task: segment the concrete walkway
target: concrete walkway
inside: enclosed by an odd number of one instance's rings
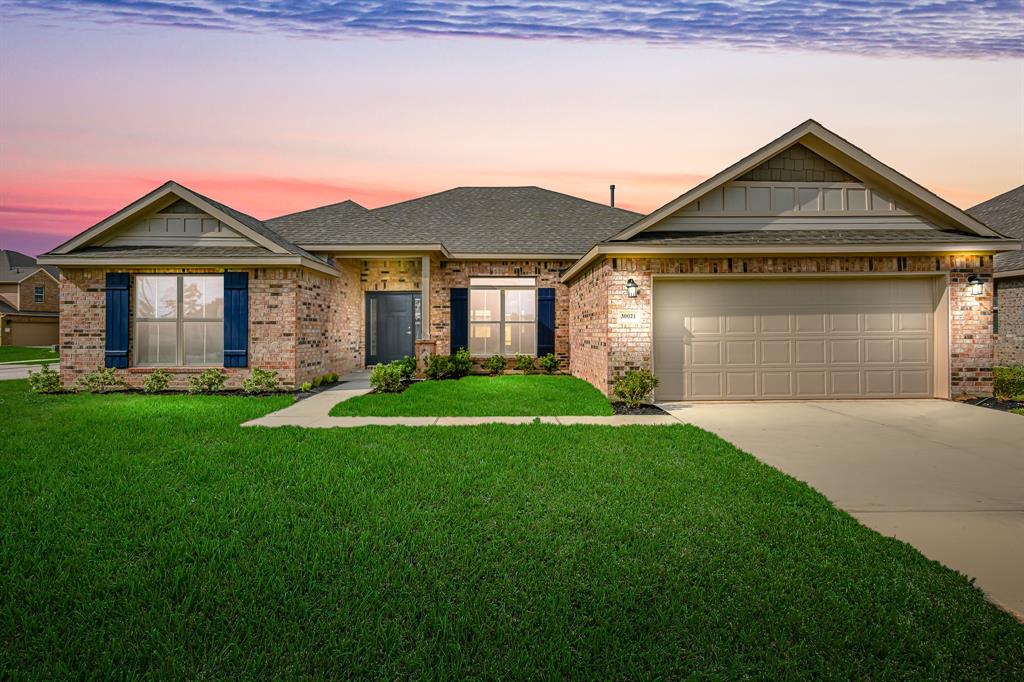
[[[0,381],[7,380],[23,379],[28,378],[29,372],[36,372],[42,369],[44,365],[38,364],[21,364],[7,363],[0,366]],[[56,361],[49,365],[54,371],[59,371],[59,365]]]
[[[942,400],[842,401],[739,403],[704,403],[661,405],[681,420],[713,432],[770,465],[805,482],[822,492],[835,504],[880,533],[906,541],[926,556],[974,578],[992,599],[1020,615],[1024,613],[1024,417]]]
[[[678,419],[669,415],[559,416],[492,416],[470,417],[334,417],[329,414],[332,408],[340,402],[371,392],[368,371],[344,376],[337,386],[263,417],[246,422],[242,426],[256,426],[275,427],[292,426],[310,428],[352,428],[370,426],[468,426],[497,423],[504,424],[527,424],[535,422],[568,425],[578,424],[620,426],[629,425],[669,425],[681,423]]]

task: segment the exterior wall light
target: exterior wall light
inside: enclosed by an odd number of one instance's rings
[[[968,277],[967,281],[970,286],[970,291],[973,296],[980,296],[983,292],[983,283],[981,278],[975,274]]]
[[[630,278],[626,284],[627,294],[629,298],[636,298],[638,294],[638,286],[634,279]]]

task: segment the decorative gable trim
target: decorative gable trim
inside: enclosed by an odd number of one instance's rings
[[[798,143],[869,185],[877,185],[883,191],[897,196],[901,204],[910,204],[941,225],[980,236],[997,237],[1002,236],[958,208],[881,162],[813,120],[808,120],[639,220],[625,230],[613,237],[609,241],[624,241],[647,229],[728,182],[741,177]]]

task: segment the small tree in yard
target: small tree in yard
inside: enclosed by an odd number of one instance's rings
[[[630,408],[639,407],[658,385],[658,379],[651,371],[644,369],[631,370],[615,382],[613,391],[616,396],[621,399],[626,406]]]
[[[402,387],[402,370],[401,361],[396,361],[388,364],[379,364],[374,367],[371,373],[370,380],[370,384],[377,392],[384,393],[396,393],[400,391]]]

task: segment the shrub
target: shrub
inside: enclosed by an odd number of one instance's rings
[[[212,393],[223,391],[227,377],[227,373],[223,370],[218,368],[209,368],[197,376],[189,377],[189,383],[188,392],[193,394]]]
[[[638,407],[651,393],[659,383],[657,378],[649,369],[629,370],[625,375],[616,381],[614,387],[614,394],[624,402],[627,407]]]
[[[506,367],[506,361],[505,357],[499,354],[492,355],[484,364],[484,367],[491,376],[502,373]]]
[[[411,356],[404,356],[401,360],[397,360],[392,364],[397,364],[400,368],[402,379],[407,380],[411,379],[416,372],[417,364],[416,358]]]
[[[312,390],[312,383],[307,381],[308,382],[303,382],[300,387],[301,391],[306,392],[308,392]]]
[[[254,367],[250,375],[243,380],[243,391],[248,394],[263,394],[275,392],[279,389],[278,373],[276,371],[266,370]]]
[[[516,370],[519,370],[528,373],[532,372],[534,369],[534,359],[530,356],[525,354],[517,353],[516,352],[514,365]]]
[[[55,393],[60,392],[62,388],[59,373],[48,366],[44,366],[39,372],[29,372],[28,379],[30,390],[36,393]]]
[[[452,361],[449,356],[435,355],[430,358],[426,373],[430,379],[437,380],[450,379],[453,375]]]
[[[317,388],[321,386],[323,382],[323,377],[321,376],[316,376],[312,381],[312,387]]]
[[[118,376],[114,368],[98,368],[93,372],[88,373],[81,376],[76,380],[75,385],[77,390],[90,393],[104,393],[124,388],[125,384],[124,380]]]
[[[460,378],[469,374],[472,367],[471,355],[467,349],[460,349],[454,354],[450,356],[450,360],[452,369],[451,375],[455,378]]]
[[[337,383],[338,379],[338,375],[333,372],[326,375],[326,382],[332,384]]]
[[[167,370],[161,369],[156,369],[146,377],[143,383],[143,391],[150,394],[159,392],[167,389],[171,380],[171,375]]]
[[[547,373],[551,374],[557,372],[559,369],[559,362],[557,358],[552,352],[539,358],[538,361],[539,366]]]
[[[1014,366],[1012,367],[997,367],[993,368],[993,391],[995,396],[1001,400],[1011,400],[1024,396],[1024,366]]]
[[[402,368],[401,361],[396,361],[388,364],[379,364],[374,367],[371,373],[370,380],[370,384],[377,392],[384,393],[396,393],[400,391],[402,387]]]

